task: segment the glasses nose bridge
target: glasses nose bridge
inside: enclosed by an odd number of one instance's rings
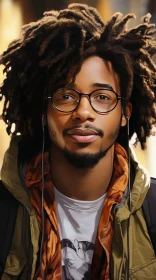
[[[92,92],[90,93],[77,92],[79,91],[76,92],[79,94],[79,99],[77,108],[79,108],[81,102],[81,98],[83,97],[87,97],[87,98],[89,102],[89,104],[93,111],[94,110],[95,111],[92,106],[91,101],[91,97],[90,99]]]
[[[79,98],[77,106],[73,112],[76,112],[73,114],[75,114],[80,118],[84,120],[87,119],[93,119],[91,120],[95,119],[95,111],[92,106],[90,97],[91,95],[91,93],[89,94],[81,92],[78,92],[77,90],[77,92],[79,96]],[[82,100],[80,99],[83,97],[87,97],[87,98],[89,102],[87,104],[85,101],[81,103]]]
[[[88,100],[91,106],[91,101],[90,97],[92,93],[89,94],[81,92],[78,92],[79,96],[79,104],[81,101],[82,96],[83,97],[87,97]]]

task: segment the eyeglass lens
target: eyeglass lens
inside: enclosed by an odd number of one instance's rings
[[[65,112],[72,111],[77,107],[80,101],[80,97],[79,93],[72,89],[58,89],[52,96],[52,101],[55,107],[61,111]],[[113,109],[116,105],[118,100],[116,95],[114,92],[107,89],[99,89],[92,92],[90,99],[91,104],[93,108],[97,111],[102,112],[107,112]]]

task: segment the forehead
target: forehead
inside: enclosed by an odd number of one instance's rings
[[[119,78],[117,74],[114,70],[111,62],[105,60],[97,56],[92,56],[87,58],[86,58],[82,64],[81,70],[79,72],[76,76],[75,83],[75,87],[77,87],[80,91],[82,87],[84,91],[84,88],[88,88],[92,86],[93,84],[98,83],[108,84],[112,86],[115,91],[119,92]]]

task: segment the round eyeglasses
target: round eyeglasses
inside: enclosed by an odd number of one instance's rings
[[[114,110],[118,103],[118,101],[122,99],[122,97],[117,94],[113,89],[103,88],[94,90],[94,91],[89,94],[81,93],[77,90],[68,88],[60,88],[55,92],[47,98],[50,99],[54,108],[56,108],[58,111],[68,113],[72,112],[77,109],[81,100],[83,96],[87,97],[92,108],[98,113],[107,113],[113,110]]]

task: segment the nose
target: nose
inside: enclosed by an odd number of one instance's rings
[[[89,102],[89,96],[88,98],[86,94],[85,96],[81,96],[81,99],[79,104],[76,110],[73,112],[72,117],[73,120],[79,120],[83,122],[86,122],[84,121],[88,120],[92,122],[94,121],[96,117],[96,113],[91,106]]]

